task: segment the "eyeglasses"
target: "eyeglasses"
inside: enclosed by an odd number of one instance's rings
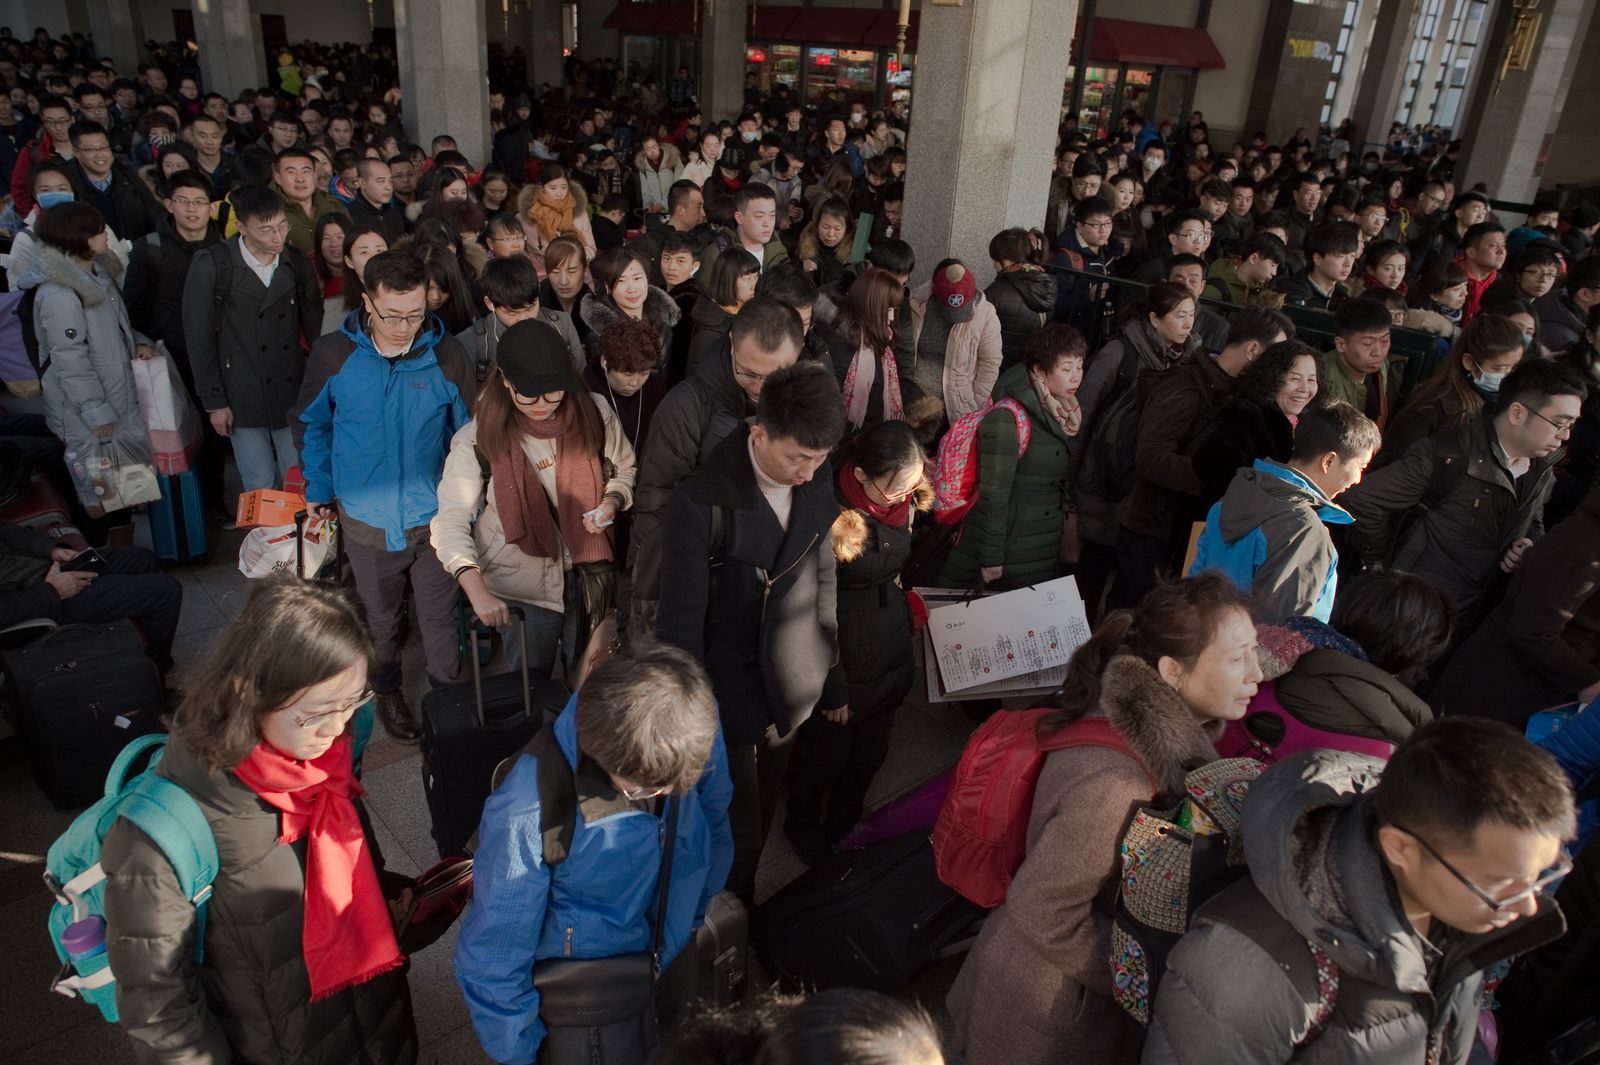
[[[1558,434],[1563,435],[1570,434],[1574,427],[1576,420],[1553,420],[1540,412],[1529,407],[1529,411],[1555,429]]]
[[[291,720],[301,729],[313,729],[329,718],[351,714],[375,697],[375,691],[369,687],[365,689],[353,699],[332,710],[308,716],[290,713]]]
[[[1555,281],[1559,276],[1559,272],[1552,269],[1546,269],[1530,268],[1522,271],[1524,276],[1530,276],[1543,281]]]
[[[76,150],[80,153],[87,154],[106,154],[111,153],[112,149],[109,145],[79,145]]]
[[[1081,223],[1084,227],[1098,230],[1101,229],[1110,229],[1113,225],[1112,219],[1102,219],[1100,220],[1094,220]]]
[[[640,787],[620,790],[620,794],[627,802],[640,802],[659,797],[671,791],[670,787],[663,786],[659,787]]]
[[[427,312],[402,315],[388,315],[374,309],[373,315],[387,323],[403,326],[412,326],[420,324],[427,316]]]
[[[1502,899],[1497,899],[1475,884],[1456,868],[1426,839],[1396,823],[1394,827],[1416,839],[1432,857],[1436,860],[1481,902],[1493,912],[1501,912],[1515,907],[1567,875],[1573,868],[1573,858],[1565,847],[1561,849],[1556,863],[1539,874],[1537,878],[1523,889]]]
[[[742,367],[735,361],[733,364],[733,372],[735,377],[741,380],[746,381],[752,384],[761,384],[771,375],[762,373],[757,373],[747,370]]]
[[[566,391],[560,390],[533,395],[521,393],[512,385],[511,390],[516,397],[526,402],[542,401],[548,403],[559,403],[564,397]]]
[[[175,206],[186,208],[209,208],[210,204],[210,200],[184,197],[182,198],[174,198],[173,202]]]

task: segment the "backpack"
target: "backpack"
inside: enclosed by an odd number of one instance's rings
[[[20,326],[22,347],[28,362],[37,374],[41,376],[49,364],[48,358],[42,358],[38,339],[34,312],[37,293],[37,286],[23,291],[12,309]]]
[[[1103,717],[1085,717],[1040,739],[1036,732],[1039,721],[1054,711],[1053,707],[995,713],[974,733],[963,752],[933,830],[932,846],[938,879],[977,905],[994,908],[1003,902],[1011,882],[1025,857],[1027,830],[1040,773],[1049,752],[1071,747],[1092,746],[1121,751],[1143,764],[1120,733]]]
[[[978,500],[977,432],[980,424],[987,415],[998,409],[1010,412],[1016,424],[1019,460],[1026,454],[1031,440],[1031,425],[1025,408],[1015,399],[1004,399],[957,418],[940,442],[933,481],[935,493],[932,515],[937,523],[952,526],[959,525]]]
[[[1386,760],[1393,754],[1396,745],[1388,740],[1317,728],[1306,723],[1285,708],[1276,696],[1276,681],[1264,681],[1250,702],[1242,718],[1228,721],[1215,745],[1221,757],[1254,759],[1268,765],[1296,753],[1313,749],[1341,750]]]
[[[1119,842],[1121,869],[1111,936],[1112,997],[1141,1025],[1148,1025],[1160,978],[1166,970],[1168,956],[1191,925],[1196,911],[1232,884],[1248,879],[1241,828],[1242,806],[1251,783],[1266,767],[1248,758],[1225,758],[1202,765],[1185,776],[1185,796],[1171,808],[1138,810]],[[1319,946],[1306,942],[1315,977],[1307,981],[1315,984],[1312,1024],[1299,1046],[1319,1035],[1331,1018],[1338,996],[1339,969]],[[1250,926],[1242,921],[1240,930],[1251,935]],[[1226,897],[1220,909],[1230,909]]]
[[[107,1022],[118,1023],[115,978],[105,951],[73,962],[62,940],[72,923],[92,917],[104,920],[105,873],[101,865],[101,849],[105,835],[119,818],[132,822],[161,849],[173,867],[179,884],[196,909],[194,963],[203,963],[207,904],[220,864],[215,838],[198,803],[184,787],[154,772],[169,738],[164,732],[139,737],[121,751],[108,772],[104,796],[79,814],[48,850],[44,880],[56,900],[47,918],[47,929],[61,965],[49,988],[67,997],[77,997],[97,1007]],[[369,701],[351,720],[352,752],[356,775],[360,774],[362,756],[376,717]],[[130,779],[132,767],[146,754],[150,756],[144,769]]]
[[[1131,491],[1134,483],[1140,412],[1137,387],[1138,353],[1132,344],[1125,344],[1122,358],[1109,391],[1085,436],[1089,441],[1078,476],[1078,485],[1089,497],[1116,504]]]

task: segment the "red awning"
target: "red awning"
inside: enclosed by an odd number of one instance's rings
[[[1089,56],[1089,62],[1113,63],[1205,69],[1222,69],[1226,62],[1206,29],[1140,22],[1113,18],[1094,18]]]
[[[760,5],[752,10],[752,24],[747,27],[747,38],[753,41],[778,41],[860,48],[894,48],[897,42],[897,12],[869,9]],[[605,27],[626,34],[694,35],[692,4],[663,2],[634,3],[629,0],[620,0],[604,21]],[[907,48],[914,50],[920,15],[912,12]]]

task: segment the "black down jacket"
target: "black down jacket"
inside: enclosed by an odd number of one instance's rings
[[[911,553],[911,525],[891,526],[841,500],[841,513],[833,528],[833,550],[837,565],[837,616],[840,659],[848,687],[852,717],[868,717],[898,709],[914,681],[913,636],[905,594],[897,580]],[[922,509],[932,505],[931,488],[925,484],[918,489],[917,504]]]
[[[214,833],[221,863],[208,907],[203,965],[192,963],[196,917],[165,855],[149,837],[126,821],[118,821],[105,836],[101,857],[107,878],[105,900],[108,954],[117,977],[120,1020],[142,1065],[407,1065],[417,1060],[417,1041],[405,965],[313,1003],[303,953],[305,839],[288,846],[278,844],[280,816],[231,772],[209,771],[174,738],[167,747],[156,771],[184,787],[197,800]]]
[[[999,274],[984,293],[994,305],[1002,329],[1002,370],[1021,361],[1026,340],[1050,318],[1054,311],[1056,296],[1056,279],[1042,270],[1021,269]]]

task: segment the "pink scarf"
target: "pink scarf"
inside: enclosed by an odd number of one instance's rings
[[[894,357],[888,352],[881,358],[864,344],[858,350],[847,372],[843,386],[844,406],[848,421],[853,427],[860,428],[866,420],[869,400],[877,371],[881,365],[884,375],[883,402],[883,421],[903,420],[903,405],[897,367]]]

